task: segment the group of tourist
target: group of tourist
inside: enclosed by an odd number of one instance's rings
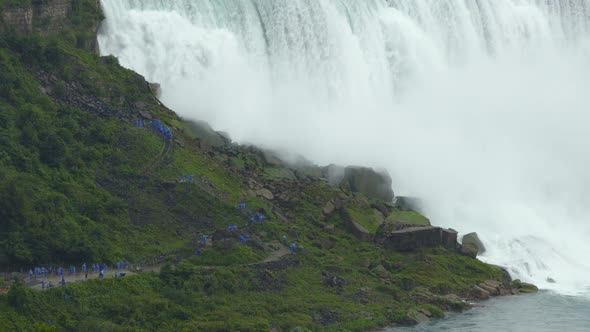
[[[172,140],[172,133],[171,129],[166,127],[161,121],[157,120],[153,120],[152,122],[151,120],[151,126],[153,130],[161,136],[168,140]]]
[[[194,183],[195,175],[191,174],[191,175],[186,176],[183,174],[181,174],[180,183]]]
[[[245,212],[249,219],[249,221],[243,225],[246,227],[255,225],[257,223],[264,223],[267,219],[266,215],[261,211],[253,212],[249,210]],[[207,245],[208,235],[201,235],[199,240],[200,244],[197,248],[195,253],[199,256],[203,254],[203,250]],[[297,251],[297,244],[293,241],[289,246],[287,238],[284,234],[281,240],[283,245],[288,246],[291,251],[293,252]],[[239,242],[243,244],[247,243],[250,239],[250,235],[242,233],[239,236]],[[238,231],[238,227],[235,223],[227,226],[227,232],[233,233]],[[238,209],[243,212],[247,209],[246,203],[242,202],[238,204]]]
[[[51,265],[47,267],[36,267],[28,271],[29,279],[41,279],[41,285],[42,289],[48,289],[56,287],[55,286],[52,280],[46,280],[52,276],[61,277],[60,285],[65,286],[67,282],[66,280],[66,268],[62,267],[54,267]],[[98,273],[98,278],[104,278],[108,268],[107,264],[99,264],[97,263],[91,264],[89,269],[87,264],[83,263],[81,267],[81,271],[87,281],[89,272],[92,273]],[[116,262],[114,268],[117,270],[130,269],[130,262]],[[75,265],[71,265],[67,268],[67,272],[69,276],[75,275],[78,270]],[[125,275],[124,273],[120,273],[120,275]]]

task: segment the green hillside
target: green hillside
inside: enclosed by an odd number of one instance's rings
[[[118,65],[114,57],[99,57],[89,45],[99,14],[92,1],[83,1],[71,12],[65,29],[58,33],[24,35],[6,31],[0,35],[0,270],[9,273],[37,266],[130,261],[133,265],[150,266],[158,272],[145,272],[122,278],[89,281],[43,291],[25,281],[0,280],[0,300],[0,330],[21,331],[269,331],[272,327],[284,332],[296,327],[318,330],[363,330],[398,323],[413,323],[416,309],[427,310],[439,318],[444,310],[460,310],[466,305],[447,295],[467,296],[475,283],[504,276],[501,270],[441,247],[405,254],[388,251],[371,242],[360,241],[349,228],[341,213],[325,213],[326,202],[342,201],[344,211],[374,234],[381,222],[376,206],[393,215],[409,214],[359,194],[343,191],[320,178],[270,162],[257,148],[226,143],[214,147],[198,133],[204,128],[185,122],[158,102],[143,77]],[[204,234],[225,238],[195,255],[199,237]],[[267,221],[249,226],[246,210],[257,211],[267,216]],[[149,121],[160,121],[174,136],[169,140],[151,128]],[[240,244],[236,234],[227,234],[226,227],[236,224],[250,239]],[[283,235],[299,246],[295,255],[279,244]],[[182,174],[196,176],[193,183],[179,182]],[[0,8],[14,5],[14,1],[0,1]],[[139,118],[147,122],[142,129],[135,125]],[[242,201],[248,208],[242,212],[237,207]],[[411,219],[428,220],[411,212]]]

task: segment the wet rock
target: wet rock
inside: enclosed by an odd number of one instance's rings
[[[217,132],[213,130],[209,124],[203,121],[187,121],[186,124],[186,130],[190,137],[200,140],[201,148],[221,148],[228,145],[228,141],[221,135]]]
[[[496,296],[500,295],[499,289],[498,288],[486,283],[479,283],[478,286],[488,292],[490,296]]]
[[[556,283],[556,281],[552,278],[549,277],[545,280],[549,283]]]
[[[430,321],[432,315],[428,310],[424,309],[410,309],[407,314],[406,317],[406,322],[407,324],[411,324],[413,325]]]
[[[471,290],[470,295],[476,299],[481,300],[486,300],[490,298],[490,293],[486,290],[478,286],[473,286],[473,288]]]
[[[385,173],[379,173],[370,168],[360,167],[346,167],[344,170],[344,175],[340,183],[341,187],[349,188],[353,192],[358,192],[363,194],[369,198],[382,200],[388,202],[393,201],[394,195],[392,188],[392,181],[390,176]]]
[[[519,288],[518,289],[520,293],[534,293],[538,292],[538,287],[532,284],[528,283],[521,282],[521,284]]]
[[[162,93],[161,89],[161,85],[158,83],[148,83],[148,86],[153,95],[157,98],[161,98]]]
[[[476,258],[478,253],[478,248],[473,244],[469,243],[460,246],[460,253],[464,255],[475,259]]]
[[[475,246],[478,250],[477,254],[483,254],[486,250],[484,245],[480,239],[479,238],[477,233],[476,234],[475,232],[464,235],[462,239],[462,243],[463,245],[467,244],[471,244]]]
[[[414,197],[402,196],[396,196],[394,204],[395,207],[401,210],[406,211],[420,211],[420,207],[421,203],[419,198]]]

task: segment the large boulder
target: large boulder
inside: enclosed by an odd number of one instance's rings
[[[424,309],[410,309],[407,314],[405,319],[405,323],[411,325],[413,325],[430,321],[430,320],[433,315],[428,310]]]
[[[474,244],[468,243],[469,244],[465,244],[461,245],[459,250],[461,254],[475,259],[476,258],[478,253],[478,249]]]
[[[332,202],[330,201],[324,206],[323,210],[323,214],[327,216],[331,215],[336,209],[336,208]]]
[[[221,134],[212,129],[210,125],[203,121],[188,121],[186,128],[188,133],[191,137],[199,140],[201,144],[201,147],[209,147],[220,148],[227,145],[231,143],[228,139]]]
[[[538,287],[532,284],[523,282],[522,282],[518,279],[513,282],[512,286],[517,289],[520,293],[534,293],[538,292]]]
[[[484,289],[478,286],[473,286],[471,290],[470,295],[474,298],[480,300],[486,300],[490,298],[490,293]]]
[[[341,217],[344,221],[348,229],[359,239],[366,242],[372,241],[374,238],[374,234],[373,234],[353,218],[349,213],[342,209],[341,213]]]
[[[403,211],[411,210],[416,211],[420,211],[420,207],[422,206],[422,203],[420,199],[416,197],[402,196],[396,196],[395,199],[395,207]]]
[[[369,198],[374,199],[379,199],[388,202],[392,202],[395,196],[392,187],[392,181],[389,175],[385,173],[379,173],[370,168],[360,167],[346,167],[339,183],[341,188],[348,189],[352,192],[362,193]],[[334,166],[330,166],[330,177],[332,178],[331,182],[339,177],[338,175],[334,175],[339,170]]]
[[[256,195],[264,198],[268,200],[273,200],[274,198],[274,197],[273,193],[269,190],[265,188],[261,189],[260,188],[257,192],[256,190]]]
[[[474,245],[477,249],[477,254],[483,254],[486,250],[484,245],[482,241],[479,238],[478,234],[474,232],[464,235],[462,239],[462,244],[464,245],[469,244]]]

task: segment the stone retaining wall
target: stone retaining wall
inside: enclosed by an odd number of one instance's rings
[[[0,26],[0,31],[12,29],[19,33],[32,33],[30,32],[48,33],[57,31],[63,28],[68,14],[72,7],[72,0],[33,0],[31,7],[15,8],[7,8],[2,11],[0,16],[2,23]]]

